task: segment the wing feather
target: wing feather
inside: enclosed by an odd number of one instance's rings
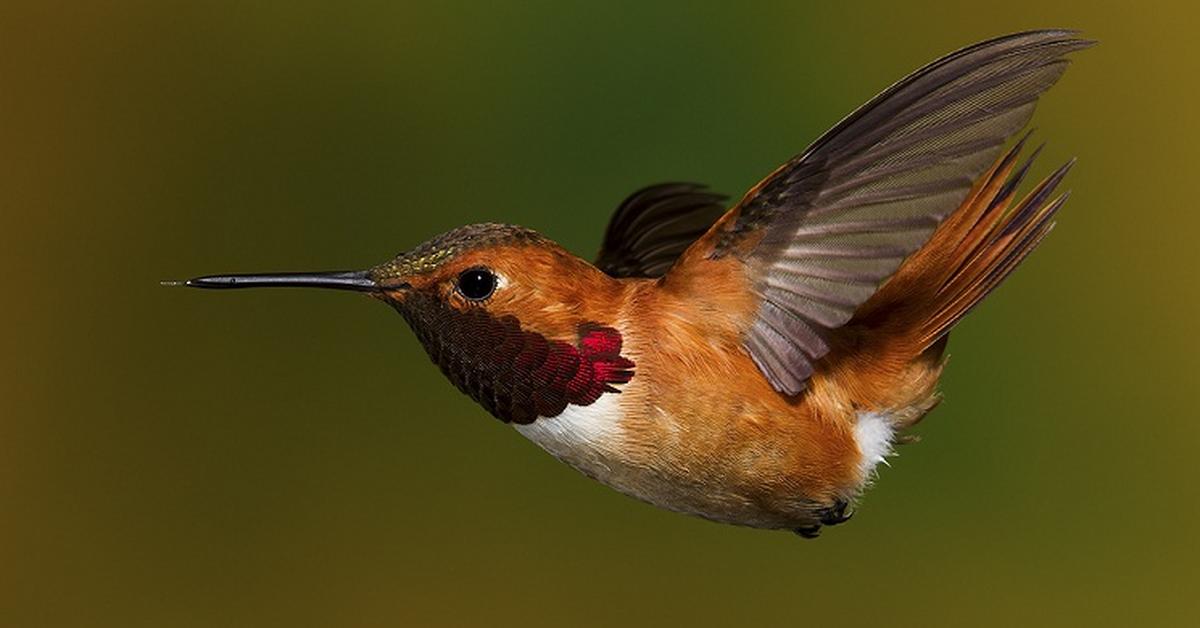
[[[925,243],[944,218],[960,204],[976,180],[993,164],[1003,146],[1029,122],[1039,96],[1059,79],[1069,63],[1065,55],[1091,45],[1071,31],[1047,30],[1020,33],[979,43],[943,57],[903,79],[848,116],[804,151],[753,188],[705,238],[714,258],[734,255],[744,260],[761,303],[743,343],[756,364],[776,389],[788,395],[802,392],[816,362],[830,350],[822,336],[846,323],[905,259]]]
[[[610,220],[596,264],[603,272],[615,277],[659,277],[666,273],[683,251],[704,234],[725,211],[727,197],[708,191],[703,185],[688,183],[668,183],[646,187],[630,195],[618,208]]]

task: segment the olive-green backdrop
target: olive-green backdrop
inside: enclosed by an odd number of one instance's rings
[[[1197,261],[1197,10],[1188,4],[857,2],[853,11],[815,3],[705,3],[147,2],[5,2],[0,18],[0,626],[260,626],[825,625],[942,626],[1193,625],[1200,608],[1196,450],[1200,447]],[[222,271],[361,267],[383,260],[433,234],[469,221],[511,221],[539,229],[586,257],[595,250],[610,209],[633,188],[661,180],[697,180],[738,195],[861,102],[910,70],[956,47],[1006,32],[1048,25],[1080,28],[1103,45],[1082,53],[1036,114],[1037,140],[1047,139],[1040,175],[1074,154],[1081,160],[1066,184],[1075,191],[1046,245],[953,334],[945,403],[921,425],[922,444],[905,447],[881,476],[853,522],[817,539],[717,525],[644,506],[574,473],[460,396],[436,373],[398,315],[358,295],[313,292],[213,293],[160,288],[158,279]]]

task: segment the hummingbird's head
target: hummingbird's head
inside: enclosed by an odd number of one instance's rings
[[[595,316],[598,304],[607,300],[618,287],[615,282],[591,265],[535,231],[518,226],[486,223],[464,226],[435,237],[385,263],[364,272],[375,289],[372,295],[390,304],[409,319],[418,334],[439,331],[424,326],[438,322],[426,320],[425,314],[435,310],[441,314],[484,314],[493,319],[515,318],[523,328],[550,338],[572,336],[584,319]]]
[[[207,288],[283,287],[313,287],[360,291],[389,304],[404,316],[432,359],[454,384],[504,421],[524,422],[560,414],[568,404],[587,405],[631,378],[633,363],[621,355],[622,338],[617,320],[625,286],[531,229],[501,224],[477,224],[458,228],[433,238],[383,264],[361,271],[207,276],[186,281],[187,286]]]

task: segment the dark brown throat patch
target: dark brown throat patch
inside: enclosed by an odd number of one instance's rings
[[[606,393],[619,392],[613,385],[626,383],[633,378],[634,363],[621,355],[622,337],[618,330],[592,323],[581,325],[576,344],[546,338],[540,334],[523,329],[514,316],[494,317],[481,308],[459,311],[428,295],[412,294],[396,308],[408,321],[432,360],[458,389],[469,396],[502,421],[527,424],[537,419],[558,416],[570,405],[589,406]]]

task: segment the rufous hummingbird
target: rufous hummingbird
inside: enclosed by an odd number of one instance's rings
[[[1037,98],[1063,75],[1067,54],[1091,45],[1069,30],[1022,32],[983,42],[945,56],[889,87],[752,188],[728,211],[721,197],[694,183],[647,186],[626,199],[611,217],[597,261],[590,264],[533,230],[498,223],[458,227],[371,269],[360,271],[205,276],[183,282],[197,288],[314,287],[362,292],[396,308],[449,380],[493,415],[575,469],[620,491],[667,509],[728,523],[817,535],[822,526],[844,522],[881,462],[936,403],[948,332],[1041,242],[1067,195],[1053,195],[1071,163],[1062,166],[1018,201],[1013,197],[1032,160],[1016,165],[1024,138],[1004,150],[1031,118]]]

